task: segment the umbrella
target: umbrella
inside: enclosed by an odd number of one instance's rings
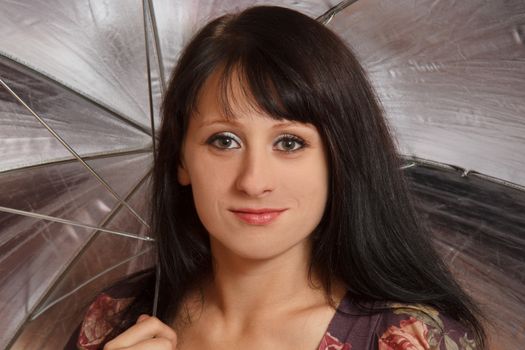
[[[400,152],[419,165],[407,170],[422,213],[428,217],[436,244],[460,282],[480,304],[490,323],[487,329],[491,339],[491,349],[521,349],[525,340],[525,217],[525,119],[525,3],[521,1],[437,1],[431,0],[409,1],[366,0],[356,2],[336,15],[328,25],[352,46],[365,66],[379,94],[388,118],[398,139]]]
[[[152,266],[154,258],[148,225],[147,192],[160,96],[185,40],[204,22],[223,13],[263,3],[290,7],[323,21],[352,45],[370,74],[409,165],[407,171],[422,212],[429,218],[437,245],[460,280],[477,299],[496,324],[492,332],[500,348],[516,348],[524,342],[524,224],[522,214],[525,159],[525,123],[522,119],[525,94],[524,7],[520,0],[502,2],[405,0],[315,1],[199,1],[146,0],[142,2],[89,0],[33,2],[34,1],[0,2],[0,85],[0,313],[0,347],[52,349],[61,348],[81,319],[83,311],[98,291],[125,276]]]
[[[0,309],[3,317],[0,323],[0,347],[52,349],[61,348],[80,321],[88,303],[100,290],[125,276],[152,266],[154,258],[148,224],[147,198],[152,155],[155,146],[154,131],[158,123],[159,101],[169,73],[185,40],[204,22],[223,13],[256,4],[252,2],[203,2],[197,7],[190,2],[158,1],[56,1],[43,2],[25,1],[0,1],[1,32],[0,45],[0,228]],[[299,3],[274,1],[317,17],[336,5],[336,1],[320,4],[313,1]]]
[[[152,129],[148,107],[148,85],[143,34],[133,32],[143,19],[141,7],[124,11],[115,4],[79,2],[69,3],[49,2],[36,4],[29,1],[12,3],[3,2],[1,6],[2,27],[1,94],[1,207],[1,301],[0,348],[12,343],[13,348],[60,348],[59,342],[77,321],[84,305],[99,287],[117,278],[152,265],[151,243],[147,242],[147,215],[144,205],[148,173],[151,163]]]

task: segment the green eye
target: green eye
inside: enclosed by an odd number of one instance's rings
[[[288,135],[283,135],[279,137],[279,139],[275,142],[274,146],[277,150],[285,152],[293,152],[301,149],[305,147],[305,141],[302,139],[294,135],[290,135],[286,134]]]
[[[236,149],[240,148],[240,141],[235,135],[231,133],[225,132],[226,133],[221,133],[213,135],[206,142],[206,143],[216,148],[221,149]]]

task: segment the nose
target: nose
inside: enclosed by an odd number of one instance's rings
[[[273,173],[271,155],[264,150],[248,150],[244,153],[237,178],[235,183],[237,190],[251,197],[263,197],[270,193],[274,190],[274,178],[275,174]]]

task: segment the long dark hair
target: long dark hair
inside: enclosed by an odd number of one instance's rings
[[[254,105],[275,118],[310,123],[317,127],[327,151],[330,175],[329,196],[323,218],[311,237],[314,242],[311,263],[322,278],[323,288],[330,294],[334,278],[343,281],[354,298],[364,301],[381,300],[428,304],[466,325],[474,334],[480,347],[484,347],[484,331],[478,319],[475,305],[457,284],[431,245],[428,231],[417,216],[402,172],[401,163],[378,101],[361,66],[351,51],[338,36],[317,21],[290,9],[270,6],[251,7],[239,13],[225,15],[210,22],[195,35],[183,52],[174,71],[162,105],[163,120],[160,132],[153,175],[152,196],[152,228],[158,240],[161,288],[159,311],[161,320],[170,320],[178,310],[184,293],[211,270],[209,239],[197,216],[189,186],[181,186],[177,180],[177,170],[180,160],[181,145],[201,87],[212,72],[221,69],[222,102],[226,112],[230,112],[228,93],[232,78],[238,73]]]

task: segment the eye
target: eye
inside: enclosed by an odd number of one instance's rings
[[[301,138],[294,135],[289,134],[285,134],[280,136],[274,144],[274,146],[277,150],[285,152],[294,152],[300,150],[306,146],[306,142]]]
[[[226,132],[214,134],[206,141],[206,143],[216,148],[221,149],[236,149],[240,148],[240,141],[238,137],[232,133]]]

